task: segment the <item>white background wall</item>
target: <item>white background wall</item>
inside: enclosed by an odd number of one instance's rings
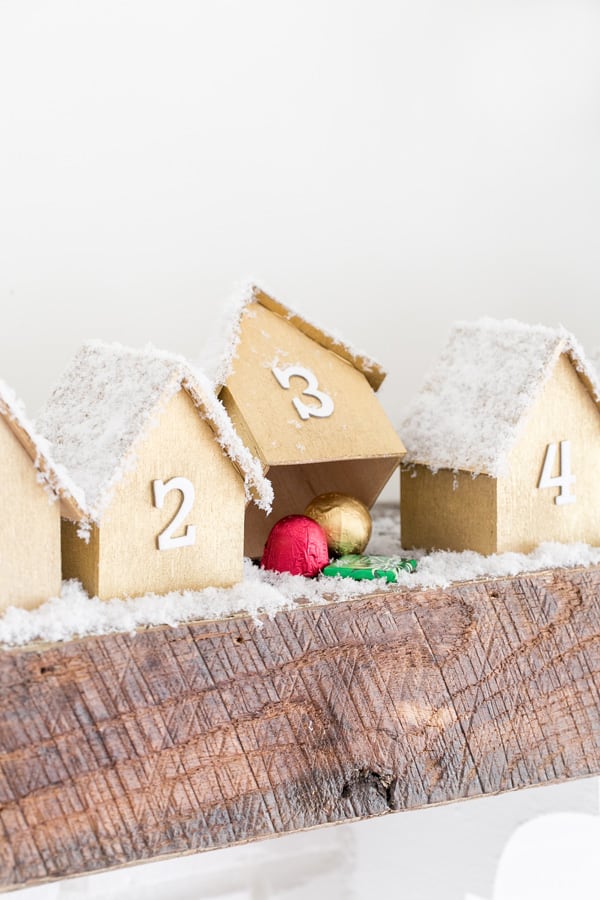
[[[381,397],[393,419],[421,381],[454,318],[488,314],[568,326],[591,350],[600,347],[598,243],[600,222],[600,4],[591,0],[133,0],[0,0],[0,376],[13,385],[34,413],[80,340],[92,335],[139,345],[148,341],[194,356],[199,352],[209,323],[236,281],[249,275],[262,279],[280,298],[376,355],[391,373]],[[40,889],[35,896],[68,895],[243,898],[305,897],[507,898],[550,896],[561,887],[558,865],[571,888],[555,896],[579,898],[594,890],[589,855],[573,863],[588,837],[597,841],[598,817],[544,820],[517,832],[499,869],[501,848],[519,823],[551,810],[597,811],[596,783],[584,782],[288,838],[262,845]],[[538,869],[527,874],[519,846]],[[536,847],[553,865],[536,860]],[[578,834],[572,854],[563,849]],[[573,888],[576,872],[585,886]]]

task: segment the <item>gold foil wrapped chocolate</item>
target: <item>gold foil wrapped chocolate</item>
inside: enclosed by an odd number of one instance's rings
[[[312,500],[305,509],[304,514],[313,519],[322,527],[326,534],[329,552],[334,556],[363,553],[370,539],[372,528],[372,521],[368,508],[358,499],[336,492],[332,492],[319,495]]]

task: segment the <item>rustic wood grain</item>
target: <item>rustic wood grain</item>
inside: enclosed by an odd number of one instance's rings
[[[117,866],[134,861],[213,848],[307,828],[600,773],[600,566],[456,585],[449,590],[382,593],[343,603],[293,609],[257,626],[246,617],[99,637],[0,653],[0,883],[4,888]]]

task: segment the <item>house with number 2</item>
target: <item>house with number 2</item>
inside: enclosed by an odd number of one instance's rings
[[[84,493],[84,513],[78,522],[65,515],[62,524],[63,577],[79,579],[89,594],[103,599],[235,584],[242,578],[245,506],[249,500],[268,511],[273,491],[263,476],[261,466],[241,442],[207,378],[181,358],[154,349],[134,350],[115,344],[89,342],[80,349],[53,392],[37,425],[51,442],[55,456]]]
[[[528,552],[544,541],[600,543],[600,388],[594,368],[588,363],[575,339],[566,331],[516,322],[487,320],[456,324],[438,363],[403,418],[401,427],[407,450],[401,477],[401,527],[404,548],[473,550],[486,554],[509,551]]]
[[[261,556],[268,533],[275,522],[287,514],[301,513],[316,495],[333,491],[351,495],[370,507],[400,463],[405,449],[375,394],[386,376],[379,363],[311,322],[254,285],[247,286],[231,314],[215,380],[220,397],[246,446],[259,458],[274,488],[273,513],[267,518],[259,508],[249,508],[246,520],[246,556]]]

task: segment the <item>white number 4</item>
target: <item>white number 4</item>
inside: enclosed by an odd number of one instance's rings
[[[161,480],[156,480],[152,482],[154,502],[155,507],[159,509],[163,508],[165,496],[172,490],[179,490],[182,496],[181,504],[174,517],[164,530],[158,536],[158,550],[165,550],[195,545],[196,531],[195,525],[188,525],[183,535],[173,537],[173,532],[180,527],[193,505],[195,497],[194,486],[191,481],[183,477],[173,477],[165,483]]]
[[[560,464],[558,476],[551,475],[554,469],[557,452],[557,443],[550,443],[547,447],[542,470],[537,488],[560,488],[559,494],[553,499],[556,505],[570,504],[576,502],[576,495],[570,492],[571,486],[576,482],[576,476],[571,473],[571,442],[567,440],[560,442]]]
[[[274,366],[272,372],[280,386],[285,389],[290,389],[290,379],[295,376],[303,378],[307,383],[307,387],[302,391],[303,395],[314,398],[319,401],[320,406],[308,406],[298,398],[294,398],[292,402],[301,419],[307,420],[311,417],[325,418],[331,416],[334,411],[334,403],[331,397],[319,389],[317,379],[312,371],[302,366],[290,366],[284,369]]]

